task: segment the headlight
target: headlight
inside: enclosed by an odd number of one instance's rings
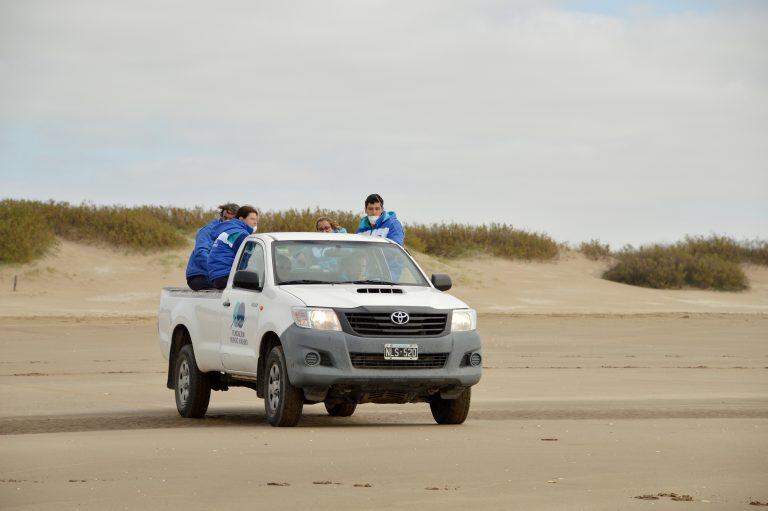
[[[452,315],[451,332],[464,331],[468,331],[475,330],[477,325],[477,315],[475,310],[471,309],[461,309],[453,311]]]
[[[335,311],[331,309],[298,307],[293,307],[292,312],[293,318],[296,325],[302,328],[325,330],[341,331],[341,326]]]

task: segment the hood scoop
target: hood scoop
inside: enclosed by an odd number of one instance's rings
[[[398,288],[358,288],[356,293],[365,294],[403,294],[403,290]]]

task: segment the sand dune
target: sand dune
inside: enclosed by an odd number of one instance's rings
[[[599,278],[605,263],[589,261],[579,253],[565,253],[557,262],[545,263],[518,262],[488,257],[445,261],[417,253],[416,258],[427,272],[447,272],[454,278],[455,286],[451,292],[483,313],[549,314],[722,313],[768,313],[768,268],[746,266],[752,289],[738,293],[691,290],[653,290],[613,283]],[[60,316],[95,317],[152,317],[157,309],[160,289],[165,286],[185,285],[184,272],[190,248],[145,255],[124,253],[120,251],[62,241],[55,251],[41,260],[28,265],[4,267],[0,271],[0,317]],[[12,291],[13,277],[17,276],[17,292]]]

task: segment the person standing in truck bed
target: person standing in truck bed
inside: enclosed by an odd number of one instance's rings
[[[394,211],[384,211],[384,199],[379,194],[371,194],[365,200],[365,216],[361,219],[356,233],[376,237],[388,238],[403,246],[405,238],[405,233],[403,228]]]
[[[208,258],[208,277],[214,289],[225,289],[234,259],[240,246],[245,239],[256,230],[258,219],[258,212],[254,207],[245,205],[239,208],[233,220],[219,225],[213,231],[214,240]]]
[[[208,269],[207,265],[209,253],[214,240],[212,233],[217,226],[234,218],[239,207],[236,203],[227,203],[217,207],[220,211],[219,218],[215,219],[198,230],[195,239],[195,246],[190,256],[186,270],[186,277],[188,286],[195,291],[206,289],[211,289],[213,286],[208,277]]]

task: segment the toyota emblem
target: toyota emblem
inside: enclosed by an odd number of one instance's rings
[[[410,318],[408,313],[401,311],[397,311],[391,314],[391,321],[396,324],[402,325],[408,323]]]

